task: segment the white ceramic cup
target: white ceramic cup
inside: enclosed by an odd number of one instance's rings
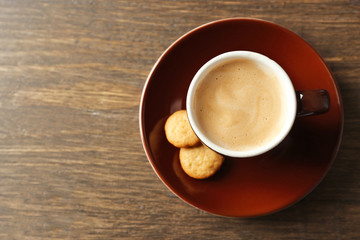
[[[242,158],[245,157],[253,157],[264,153],[276,147],[288,134],[293,126],[297,111],[297,101],[296,92],[288,75],[279,64],[267,57],[258,53],[247,51],[233,51],[231,52],[227,52],[217,56],[210,60],[201,67],[193,78],[188,90],[186,102],[186,105],[189,121],[195,133],[204,144],[215,151],[226,156]],[[284,124],[278,133],[267,143],[252,149],[241,151],[227,149],[216,144],[207,137],[206,132],[202,131],[197,120],[196,113],[194,110],[194,98],[198,85],[209,72],[221,64],[235,59],[244,59],[251,60],[265,67],[270,68],[278,79],[283,89],[282,93],[286,100],[285,103],[286,104],[284,114],[286,114]]]

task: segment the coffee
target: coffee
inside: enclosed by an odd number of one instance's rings
[[[277,136],[285,122],[286,100],[284,96],[282,86],[279,82],[277,77],[273,71],[263,66],[252,60],[246,59],[239,59],[235,60],[230,60],[214,68],[203,77],[196,89],[193,105],[196,120],[201,130],[211,141],[220,146],[227,149],[237,151],[244,151],[258,148],[272,141],[275,136]]]

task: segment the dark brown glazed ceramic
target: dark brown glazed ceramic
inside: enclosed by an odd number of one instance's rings
[[[341,99],[337,85],[326,65],[313,48],[297,35],[286,29],[273,23],[257,19],[237,18],[217,21],[202,26],[184,35],[168,48],[159,59],[150,73],[144,88],[140,108],[140,128],[143,145],[147,156],[154,170],[167,187],[179,197],[193,206],[217,215],[239,217],[252,217],[268,214],[286,208],[306,196],[323,178],[334,161],[340,145],[343,126],[343,113]],[[271,151],[257,157],[237,159],[227,157],[223,166],[213,177],[205,180],[198,180],[188,177],[180,167],[178,155],[179,150],[167,142],[163,129],[166,118],[175,111],[185,108],[185,103],[188,86],[197,70],[210,59],[222,53],[236,50],[247,50],[264,54],[279,63],[289,75],[296,90],[326,89],[331,99],[329,112],[320,115],[297,118],[292,130],[282,143]]]

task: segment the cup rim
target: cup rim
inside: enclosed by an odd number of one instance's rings
[[[196,135],[198,136],[202,143],[220,154],[231,157],[239,158],[252,157],[260,155],[271,150],[283,141],[290,131],[294,123],[296,115],[297,104],[295,90],[290,78],[283,68],[275,61],[264,55],[256,52],[239,50],[240,51],[232,51],[223,53],[214,57],[207,62],[196,72],[189,86],[186,99],[186,107],[189,121],[192,128]],[[203,76],[205,75],[215,67],[227,61],[235,60],[237,59],[248,59],[257,61],[271,68],[277,76],[282,85],[285,90],[287,114],[285,123],[278,135],[269,142],[255,149],[251,149],[240,151],[227,149],[216,144],[212,141],[201,131],[195,118],[195,114],[192,107],[193,103],[194,95],[198,85],[201,81]]]

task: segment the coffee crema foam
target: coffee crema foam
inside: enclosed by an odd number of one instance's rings
[[[272,70],[263,67],[251,60],[243,59],[245,60],[232,60],[224,63],[210,71],[201,81],[198,86],[194,98],[194,108],[197,122],[204,134],[217,145],[230,150],[241,151],[255,149],[271,141],[279,132],[285,122],[285,104],[281,86]]]

